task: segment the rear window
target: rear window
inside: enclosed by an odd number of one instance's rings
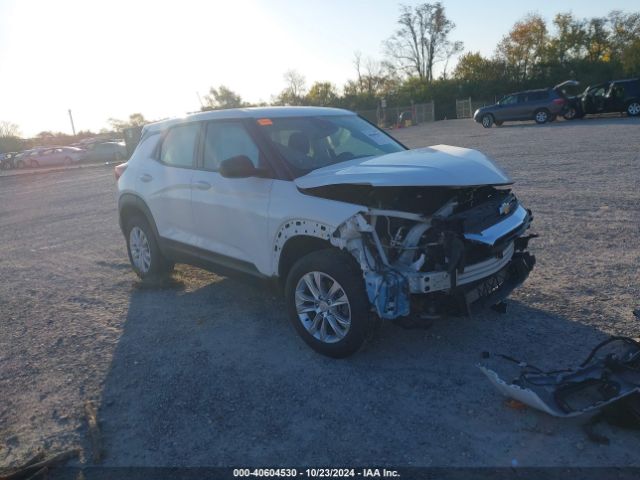
[[[544,100],[548,98],[549,96],[549,92],[547,91],[540,91],[536,92],[528,92],[527,97],[528,101],[535,101]]]
[[[156,132],[147,136],[140,141],[135,150],[132,156],[129,161],[130,162],[134,161],[139,158],[149,158],[154,157],[154,153],[157,147],[159,139],[161,138],[159,132]]]
[[[200,124],[191,124],[172,128],[167,134],[163,142],[160,157],[161,162],[171,166],[182,167],[192,167],[194,162],[194,154],[196,145],[196,141],[200,128]]]

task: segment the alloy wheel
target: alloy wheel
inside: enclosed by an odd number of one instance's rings
[[[634,102],[630,104],[629,105],[627,111],[629,115],[634,116],[639,115],[640,113],[640,103],[638,102]]]
[[[335,343],[343,339],[347,334],[351,325],[351,308],[345,290],[333,277],[322,272],[312,271],[302,276],[298,282],[295,293],[295,305],[298,318],[308,333],[318,340],[325,343]]]
[[[148,239],[144,231],[139,226],[134,226],[131,230],[129,236],[129,243],[133,264],[140,272],[145,273],[149,271],[151,264],[151,251]]]
[[[536,121],[539,123],[543,123],[547,122],[548,118],[548,116],[546,112],[545,111],[541,111],[536,113]]]

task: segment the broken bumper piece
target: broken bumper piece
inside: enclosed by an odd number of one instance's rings
[[[640,343],[632,339],[624,337],[613,337],[597,346],[579,368],[546,372],[522,362],[518,363],[519,375],[510,383],[505,381],[492,369],[485,365],[477,365],[500,393],[550,415],[558,417],[573,417],[596,411],[632,395],[640,393]],[[502,356],[514,363],[519,362],[509,357]]]

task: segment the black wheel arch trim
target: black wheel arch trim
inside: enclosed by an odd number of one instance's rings
[[[126,234],[125,229],[125,224],[123,216],[123,211],[129,207],[133,208],[141,212],[145,216],[147,221],[153,230],[156,240],[160,238],[158,230],[155,221],[151,212],[145,201],[137,195],[130,193],[121,194],[118,204],[119,212],[119,219],[120,227],[123,233]]]

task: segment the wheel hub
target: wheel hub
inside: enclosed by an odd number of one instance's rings
[[[324,343],[335,343],[343,339],[347,334],[351,325],[351,310],[347,295],[342,286],[332,277],[322,272],[313,271],[303,275],[298,282],[295,294],[296,312],[301,323],[308,333],[318,340]]]
[[[129,245],[133,264],[140,272],[145,273],[149,271],[151,264],[151,251],[148,239],[144,231],[140,227],[136,226],[131,229],[129,237]]]

